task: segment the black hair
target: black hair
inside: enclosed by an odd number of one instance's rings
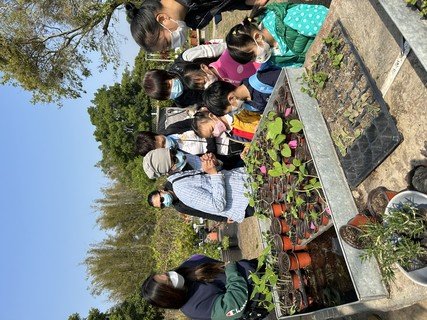
[[[243,22],[238,24],[231,28],[225,39],[229,53],[232,58],[239,63],[244,64],[248,63],[255,60],[256,56],[254,52],[250,50],[254,44],[255,41],[252,35],[255,32],[259,30],[254,22],[255,20],[251,18],[247,17],[242,21]]]
[[[177,75],[183,82],[184,87],[188,88],[192,90],[204,90],[205,78],[205,72],[201,69],[203,64],[207,63],[196,62],[182,61],[176,61],[170,68],[170,72]]]
[[[164,8],[160,0],[144,0],[139,10],[133,3],[127,3],[125,6],[127,14],[128,20],[130,24],[131,33],[135,41],[147,52],[152,52],[154,47],[158,41],[160,32],[163,29],[156,19],[156,15]]]
[[[139,155],[145,157],[147,153],[155,149],[156,149],[156,136],[159,135],[155,133],[150,131],[142,131],[137,133],[135,144],[135,151],[136,155]]]
[[[205,80],[205,73],[201,68],[201,64],[197,63],[188,63],[183,69],[183,78],[184,82],[190,89],[197,90],[204,90]]]
[[[168,83],[168,80],[171,80],[177,77],[176,75],[172,73],[165,70],[159,69],[153,69],[146,72],[142,81],[142,86],[146,94],[150,97],[159,100],[169,100],[170,98],[171,87]]]
[[[210,111],[199,111],[194,114],[191,125],[192,129],[196,134],[197,136],[202,137],[200,131],[200,125],[212,120],[209,116]]]
[[[203,93],[203,101],[206,106],[211,113],[217,116],[222,116],[226,114],[226,110],[229,105],[230,107],[230,102],[228,101],[228,97],[229,93],[235,90],[236,88],[233,84],[223,81],[216,81],[209,86]]]
[[[150,275],[143,283],[141,287],[141,295],[147,302],[156,307],[172,309],[180,309],[186,303],[189,298],[188,294],[190,285],[195,282],[211,282],[215,280],[218,275],[224,273],[223,264],[222,262],[213,262],[209,263],[205,263],[194,267],[179,267],[174,270],[184,277],[184,287],[180,289],[173,287],[170,280],[166,283],[159,283],[154,278],[155,274]]]
[[[155,190],[151,192],[150,192],[147,197],[147,201],[150,206],[154,207],[153,202],[153,197],[157,195],[160,195],[160,191],[159,190]]]

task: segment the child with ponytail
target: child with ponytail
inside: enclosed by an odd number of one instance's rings
[[[281,3],[271,3],[254,14],[255,18],[245,18],[243,22],[233,27],[227,35],[226,40],[227,46],[230,54],[233,59],[241,63],[245,63],[252,61],[263,63],[267,62],[282,67],[293,67],[300,66],[304,63],[306,54],[316,35],[320,29],[328,12],[326,7],[318,5]]]
[[[177,268],[166,273],[150,275],[142,284],[141,293],[142,297],[153,306],[170,309],[180,309],[188,317],[192,319],[235,319],[250,318],[251,312],[257,311],[262,319],[269,313],[265,310],[256,308],[256,301],[252,302],[250,298],[253,288],[253,284],[249,277],[250,273],[256,271],[257,265],[257,260],[243,260],[232,262],[225,266],[222,262],[200,255],[194,255]]]

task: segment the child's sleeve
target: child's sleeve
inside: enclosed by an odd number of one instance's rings
[[[225,267],[226,283],[225,293],[218,296],[214,302],[211,315],[212,320],[217,320],[240,319],[242,316],[248,301],[248,289],[246,280],[238,271],[235,262],[232,262]]]
[[[224,41],[223,43],[219,43],[200,45],[194,47],[186,50],[182,53],[182,60],[187,61],[191,62],[199,58],[213,58],[218,57],[225,51],[226,47],[226,43]]]

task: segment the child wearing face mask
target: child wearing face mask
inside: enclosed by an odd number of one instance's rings
[[[158,100],[163,100],[172,99],[179,106],[184,107],[195,104],[199,105],[202,101],[201,95],[204,89],[216,81],[220,80],[229,82],[237,86],[243,79],[255,73],[260,64],[251,62],[244,65],[239,64],[232,59],[226,50],[217,61],[209,63],[209,60],[214,60],[217,58],[203,59],[205,63],[181,61],[177,61],[170,67],[168,71],[157,69],[153,69],[146,72],[143,80],[142,85],[147,95]]]
[[[217,57],[217,60],[211,63],[201,62],[200,69],[191,70],[191,74],[187,73],[190,78],[186,81],[190,88],[197,89],[205,89],[212,83],[217,80],[221,80],[231,83],[236,86],[238,86],[242,80],[254,74],[262,64],[253,61],[243,64],[236,61],[231,57],[229,52],[226,48],[226,44],[224,43],[207,44],[201,45],[188,49],[181,54],[180,58],[184,61],[195,61],[199,62],[201,59],[211,57]],[[197,77],[208,78],[208,81],[204,82],[202,86],[196,84],[192,84],[192,77]]]
[[[169,70],[153,69],[149,70],[146,72],[142,81],[142,86],[145,92],[148,96],[157,100],[173,100],[178,107],[187,107],[195,104],[198,105],[202,103],[202,90],[196,89],[191,89],[185,82],[183,73],[189,65],[194,63],[180,63],[179,67],[175,64],[171,66]],[[200,68],[200,65],[196,63],[194,68]]]
[[[304,63],[306,54],[314,39],[321,27],[329,10],[325,7],[320,5],[294,4],[284,2],[282,3],[272,3],[255,13],[257,19],[245,18],[243,22],[233,27],[227,35],[226,38],[227,47],[233,59],[241,63],[246,63],[250,61],[255,61],[261,63],[268,62],[281,67],[295,67],[300,66]]]
[[[262,113],[266,106],[269,98],[274,88],[276,82],[281,72],[281,69],[274,66],[270,66],[258,71],[255,75],[243,80],[240,86],[236,87],[228,83],[222,81],[218,81],[214,83],[205,90],[203,94],[203,101],[208,110],[217,116],[222,116],[229,113],[236,113],[242,110],[258,113]]]
[[[126,4],[126,9],[132,35],[135,41],[147,52],[153,52],[179,48],[185,41],[188,35],[188,28],[201,29],[208,25],[210,21],[214,18],[216,23],[220,22],[222,12],[236,10],[250,10],[255,5],[264,5],[268,0],[160,0],[144,0],[139,8],[132,4]]]
[[[252,141],[255,132],[261,118],[260,114],[244,110],[233,115],[228,114],[221,116],[216,116],[208,111],[200,111],[195,114],[194,117],[192,126],[195,133],[199,136],[204,138],[215,137],[227,137],[233,141],[244,144]]]
[[[254,284],[249,275],[256,272],[258,260],[242,260],[226,264],[202,255],[194,255],[175,269],[166,273],[150,275],[143,283],[141,289],[141,296],[151,305],[162,308],[175,309],[180,309],[188,318],[195,319],[263,319],[268,315],[268,311],[257,306],[260,299],[259,294],[251,301]]]

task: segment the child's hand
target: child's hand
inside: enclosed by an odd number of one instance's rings
[[[249,151],[249,146],[245,146],[243,150],[240,154],[241,159],[244,160],[247,155]]]
[[[211,160],[206,160],[202,161],[202,170],[208,174],[215,174],[217,173],[216,164],[215,166],[216,158],[215,161]]]

